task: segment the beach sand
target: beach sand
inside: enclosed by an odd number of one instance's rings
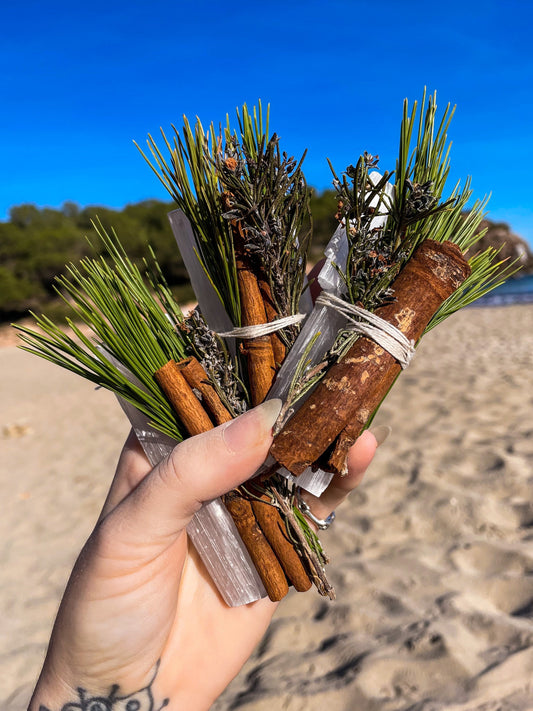
[[[337,602],[324,601],[315,592],[292,594],[281,604],[269,630],[240,675],[215,704],[213,710],[368,711],[515,711],[533,708],[533,305],[466,310],[425,336],[411,367],[401,376],[375,421],[393,428],[361,486],[341,509],[323,541],[332,560],[328,570],[337,590]],[[100,510],[128,425],[113,396],[68,373],[10,346],[0,350],[2,392],[0,557],[2,572],[0,599],[0,710],[11,711],[24,709],[44,656],[55,611],[72,565]]]

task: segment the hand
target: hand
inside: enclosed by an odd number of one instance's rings
[[[203,501],[208,501],[232,489],[251,477],[265,459],[272,441],[271,428],[279,413],[280,401],[275,400],[264,403],[231,422],[181,443],[152,471],[134,435],[129,434],[101,518],[82,551],[72,573],[55,624],[46,660],[29,711],[43,708],[52,711],[158,711],[167,698],[169,709],[207,710],[243,665],[269,624],[277,605],[266,599],[237,608],[226,607],[194,549],[188,543],[185,528]],[[306,497],[317,517],[325,517],[358,485],[378,446],[372,433],[364,432],[350,452],[348,477],[334,479],[321,498]]]

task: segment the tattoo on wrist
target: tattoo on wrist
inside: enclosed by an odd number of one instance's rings
[[[61,707],[60,711],[161,711],[169,702],[168,698],[164,699],[160,704],[156,704],[152,691],[152,686],[158,671],[159,665],[158,661],[153,677],[147,686],[127,696],[120,695],[120,685],[113,685],[107,695],[92,696],[85,688],[78,687],[78,699],[68,702]],[[52,711],[43,705],[39,705],[39,711]]]

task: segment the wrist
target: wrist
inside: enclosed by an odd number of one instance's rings
[[[41,711],[44,709],[51,711],[58,711],[66,705],[78,698],[78,692],[68,684],[48,667],[47,668],[46,661],[32,696],[28,709],[28,711]]]
[[[126,684],[93,681],[87,682],[81,681],[76,687],[66,682],[46,661],[29,705],[28,711],[73,711],[73,709],[85,709],[92,711],[108,711],[113,708],[118,700],[120,708],[147,709],[154,711],[159,711],[169,704],[169,699],[162,697],[158,690],[153,688],[159,667],[159,662],[152,670],[148,683],[140,688],[136,683],[134,691]]]

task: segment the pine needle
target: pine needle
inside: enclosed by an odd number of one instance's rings
[[[68,265],[67,274],[56,279],[56,291],[70,308],[73,316],[65,321],[75,337],[68,335],[45,316],[32,314],[42,333],[26,327],[17,326],[24,344],[23,348],[114,392],[135,406],[148,417],[155,428],[180,442],[186,434],[154,378],[155,371],[171,359],[180,360],[188,355],[188,342],[164,312],[154,294],[147,286],[140,271],[127,256],[116,235],[109,235],[98,222],[94,227],[111,260],[110,266],[103,257],[99,259],[84,258],[78,266]],[[107,352],[133,374],[140,385],[131,382],[106,356]],[[83,323],[93,332],[94,338],[87,337],[76,323]],[[179,307],[174,302],[173,315],[175,321],[183,320]]]

